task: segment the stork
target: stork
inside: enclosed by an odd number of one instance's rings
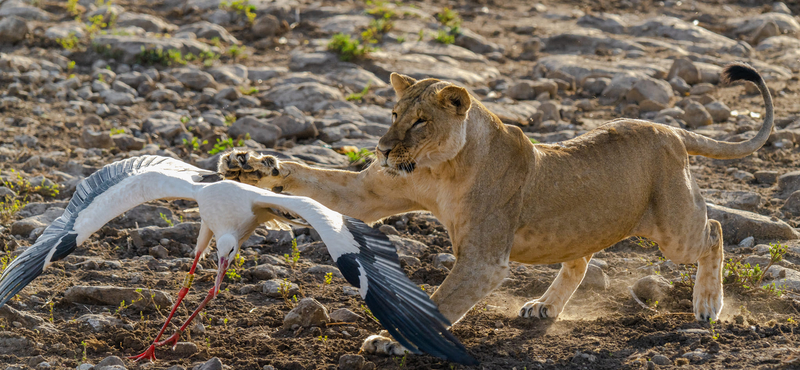
[[[359,290],[360,295],[373,314],[390,334],[411,352],[418,353],[425,352],[446,360],[466,364],[477,364],[463,346],[446,328],[451,325],[425,293],[404,274],[394,247],[385,235],[361,222],[328,209],[310,198],[282,195],[241,183],[223,180],[216,174],[167,157],[141,156],[112,163],[95,172],[79,185],[63,214],[50,225],[37,240],[7,267],[0,278],[0,307],[38,276],[52,263],[67,256],[110,220],[138,205],[155,199],[190,199],[198,203],[201,220],[194,261],[168,317],[152,344],[141,355],[130,357],[137,361],[142,359],[155,360],[155,347],[170,344],[174,346],[191,321],[218,293],[230,261],[234,259],[243,241],[249,237],[258,225],[266,223],[274,227],[287,227],[292,221],[281,215],[285,213],[299,216],[318,232],[345,279]],[[176,332],[164,341],[159,341],[192,283],[197,263],[208,247],[212,236],[216,238],[218,269],[213,286],[199,306]]]

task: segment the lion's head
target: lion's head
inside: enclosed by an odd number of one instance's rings
[[[396,173],[410,173],[418,167],[430,167],[455,157],[466,143],[466,118],[471,105],[470,96],[466,89],[437,79],[427,79],[419,81],[407,76],[392,73],[391,82],[399,99],[392,112],[392,125],[388,132],[381,138],[377,147],[379,161],[382,166]]]

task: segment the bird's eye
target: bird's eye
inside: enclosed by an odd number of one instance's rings
[[[421,127],[427,122],[423,119],[418,119],[412,126],[411,129]]]
[[[393,112],[392,115],[392,123],[394,123],[396,121],[397,117],[397,113]]]

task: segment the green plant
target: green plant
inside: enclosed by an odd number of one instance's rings
[[[372,46],[362,44],[360,40],[351,38],[349,34],[337,33],[331,39],[328,44],[328,49],[339,54],[339,58],[344,61],[347,61],[361,57],[367,54],[373,50]]]
[[[253,95],[259,93],[259,89],[255,87],[243,88],[245,87],[240,87],[240,92],[245,95]]]
[[[187,63],[178,49],[167,49],[166,52],[160,47],[153,49],[146,49],[145,46],[140,46],[140,52],[135,57],[137,63],[145,65],[161,64],[165,66],[184,65]]]
[[[408,352],[406,351],[402,357],[397,356],[393,357],[393,359],[398,368],[404,368],[406,365],[407,356]]]
[[[366,30],[362,31],[361,36],[362,42],[370,44],[375,44],[379,42],[382,38],[384,34],[391,30],[394,26],[392,20],[382,19],[372,20]]]
[[[436,36],[435,37],[435,41],[436,41],[443,44],[453,44],[455,41],[455,36],[449,32],[445,30],[441,29],[439,29]]]
[[[240,15],[244,15],[249,23],[252,24],[254,21],[257,15],[255,12],[256,9],[254,5],[250,5],[248,0],[235,0],[230,2],[224,1],[220,2],[219,7],[221,9],[229,11],[233,11]]]
[[[246,46],[231,45],[228,49],[226,53],[231,56],[232,59],[237,60],[241,55],[243,59],[247,57],[246,52]]]
[[[404,43],[406,40],[406,36],[400,36],[398,37],[397,37],[396,41],[399,43]]]
[[[290,264],[292,270],[294,270],[298,261],[300,257],[300,253],[298,248],[296,239],[292,239],[292,249],[290,254],[284,254],[285,263]]]
[[[329,272],[325,274],[324,281],[326,285],[328,285],[332,284],[333,273]]]
[[[420,29],[418,35],[418,40],[416,41],[420,42],[423,41],[424,37],[424,30],[422,29]]]
[[[87,32],[90,36],[94,35],[98,33],[103,29],[108,28],[108,23],[105,22],[105,18],[103,14],[98,14],[89,18],[90,25],[87,28]],[[116,15],[112,13],[112,23],[114,19],[115,19]]]
[[[444,7],[441,12],[436,15],[438,21],[443,25],[449,27],[460,27],[462,21],[460,17],[456,11],[454,11],[447,7]]]
[[[360,306],[365,315],[377,323],[380,324],[380,323],[376,317],[374,315],[369,308],[362,304]]]
[[[321,334],[318,338],[318,340],[324,343],[327,342],[328,338],[328,336],[327,335],[323,336]]]
[[[533,138],[529,138],[530,142],[534,144],[538,144],[541,143],[537,140]]]
[[[66,8],[68,13],[73,16],[79,16],[83,13],[82,9],[78,7],[78,0],[67,0]]]
[[[720,336],[718,332],[715,329],[715,327],[716,321],[712,320],[709,319],[709,323],[712,336],[712,339],[717,340],[718,340]]]
[[[280,283],[278,291],[284,301],[290,309],[294,307],[294,305],[289,297],[290,292],[292,283],[288,281],[289,280],[284,278],[282,282]]]
[[[360,151],[356,152],[347,152],[346,154],[350,160],[351,163],[355,163],[368,158],[370,158],[374,157],[374,153],[363,147]]]
[[[771,243],[769,248],[770,260],[766,267],[762,268],[757,264],[754,266],[748,263],[744,263],[730,259],[723,268],[724,283],[744,289],[746,291],[756,291],[761,287],[761,290],[779,296],[784,292],[773,283],[762,286],[761,284],[766,276],[767,272],[772,265],[781,261],[789,248],[785,245]]]
[[[66,38],[59,38],[55,40],[58,44],[62,46],[63,49],[68,50],[72,50],[79,46],[80,42],[79,38],[75,34],[75,32],[70,32]]]
[[[109,135],[112,136],[123,134],[125,133],[125,130],[121,128],[112,128],[110,131]],[[102,76],[101,74],[100,76]]]
[[[364,88],[358,93],[353,93],[346,96],[346,100],[349,101],[358,101],[362,100],[364,96],[368,93],[371,86],[371,82],[368,82]]]
[[[227,317],[223,319],[223,322],[224,326],[228,326],[227,325],[229,321],[229,320]]]
[[[209,142],[207,140],[203,140],[201,143],[196,137],[192,137],[191,141],[186,139],[185,137],[183,140],[183,144],[187,149],[189,152],[198,150],[200,145],[205,145]]]
[[[67,66],[68,72],[72,72],[74,69],[76,65],[76,62],[74,61],[70,61]]]
[[[160,212],[159,214],[161,219],[170,227],[174,226],[174,222],[163,213]]]
[[[206,337],[205,340],[207,348],[211,348],[210,338]]]
[[[237,272],[242,270],[245,259],[238,254],[237,253],[232,263],[226,272],[226,277],[233,281],[238,281],[242,279],[241,275]]]
[[[232,114],[230,114],[225,116],[225,126],[231,126],[236,120],[236,116]]]
[[[86,363],[87,359],[87,349],[88,343],[87,345],[86,341],[82,341],[81,344],[83,348],[82,353],[81,363]]]
[[[235,146],[232,138],[228,138],[224,140],[217,138],[214,146],[209,152],[210,155],[214,155],[218,153],[226,151],[226,150],[234,148]],[[242,146],[244,143],[244,141],[240,139],[237,143],[238,146]]]

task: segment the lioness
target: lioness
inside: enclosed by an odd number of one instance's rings
[[[721,142],[678,128],[632,119],[616,119],[586,134],[558,144],[532,144],[519,128],[506,125],[463,88],[437,79],[418,80],[394,73],[390,79],[399,99],[392,112],[393,124],[377,145],[377,160],[362,172],[321,169],[246,152],[232,152],[220,158],[219,171],[225,177],[265,188],[310,197],[338,212],[370,222],[403,212],[426,210],[432,212],[448,229],[457,261],[447,277],[432,297],[442,313],[454,323],[507,277],[509,260],[531,264],[563,263],[553,285],[540,297],[522,305],[519,317],[556,318],[582,280],[593,254],[630,236],[644,236],[658,243],[664,256],[678,263],[699,263],[692,300],[697,321],[716,320],[723,306],[722,276],[723,248],[721,223],[707,218],[705,203],[689,169],[689,154],[724,159],[745,157],[764,145],[773,127],[773,107],[769,91],[759,73],[745,64],[732,64],[723,69],[722,81],[748,80],[757,84],[767,107],[763,125],[753,139],[737,143]],[[363,344],[364,351],[401,355],[404,349],[385,336],[372,336]]]

